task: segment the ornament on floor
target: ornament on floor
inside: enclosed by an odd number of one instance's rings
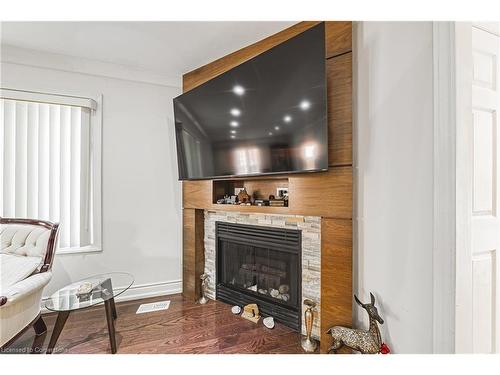
[[[383,319],[379,316],[377,308],[375,306],[375,296],[370,292],[371,302],[364,305],[354,294],[355,302],[365,309],[369,317],[369,329],[367,330],[346,328],[341,326],[334,326],[326,332],[331,335],[333,339],[332,345],[328,351],[336,353],[341,347],[345,346],[353,350],[361,352],[363,354],[375,354],[379,353],[388,354],[390,351],[386,344],[382,343],[381,337],[377,322],[381,324],[384,323]]]
[[[269,329],[273,329],[275,325],[273,317],[267,317],[263,319],[263,325]]]
[[[231,308],[231,312],[236,315],[240,314],[241,312],[241,307],[236,305]]]
[[[241,316],[246,319],[255,323],[259,322],[260,316],[259,310],[257,304],[249,304],[245,306],[244,305],[244,310],[242,315]]]
[[[317,342],[311,337],[313,324],[314,320],[314,308],[316,307],[316,303],[309,299],[305,299],[303,304],[307,307],[304,313],[304,318],[306,330],[306,337],[301,339],[301,345],[305,352],[314,352],[317,347]]]
[[[201,304],[205,304],[208,302],[207,293],[208,285],[209,275],[205,273],[204,273],[200,276],[201,282],[201,293],[202,295],[198,302]]]

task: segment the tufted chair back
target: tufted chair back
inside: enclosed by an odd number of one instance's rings
[[[24,219],[0,218],[0,253],[39,258],[40,262],[39,272],[45,272],[51,268],[54,254],[57,242],[58,230],[59,224],[54,224],[47,221]]]

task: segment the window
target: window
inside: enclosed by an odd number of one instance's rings
[[[97,251],[101,249],[101,119],[100,102],[85,98],[2,89],[0,97],[0,215],[4,217],[20,217],[47,220],[60,223],[59,247],[61,252]]]

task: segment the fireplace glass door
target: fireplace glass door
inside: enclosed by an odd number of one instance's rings
[[[275,250],[259,246],[255,246],[237,242],[221,241],[220,246],[223,254],[221,276],[220,281],[224,284],[231,287],[258,295],[260,297],[266,297],[277,303],[295,306],[297,303],[298,274],[297,273],[298,255],[292,253]]]
[[[216,227],[217,260],[216,275],[217,280],[216,295],[218,299],[228,303],[243,306],[250,303],[256,303],[264,316],[272,316],[277,320],[297,330],[300,330],[301,278],[301,234],[299,230],[217,222]]]

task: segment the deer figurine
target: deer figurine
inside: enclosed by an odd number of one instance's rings
[[[375,306],[375,296],[370,292],[371,303],[367,304],[363,304],[354,294],[355,302],[366,310],[369,316],[369,330],[354,329],[338,326],[334,326],[327,331],[333,338],[333,342],[328,352],[332,352],[336,353],[339,348],[346,346],[352,349],[360,352],[364,354],[375,354],[381,351],[382,342],[380,332],[377,323],[383,324],[384,323],[383,319],[379,316],[377,308]]]

